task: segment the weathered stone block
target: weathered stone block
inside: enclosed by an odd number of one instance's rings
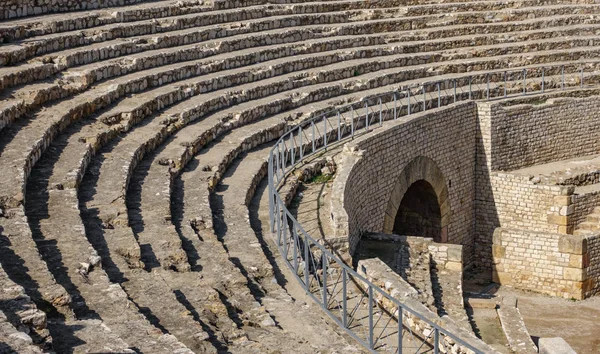
[[[512,284],[513,281],[511,273],[495,271],[492,273],[493,281],[494,282],[500,284],[506,285],[507,284]]]
[[[449,261],[462,262],[462,246],[458,245],[449,245],[448,252],[448,259]]]
[[[445,264],[445,268],[449,270],[458,271],[462,271],[462,263],[458,262],[449,261]]]
[[[567,226],[561,225],[562,226],[558,226],[558,233],[565,234],[569,234],[569,235],[573,234],[574,230],[574,227],[571,225]]]
[[[500,228],[496,228],[493,233],[493,244],[500,245],[502,244],[502,229]]]
[[[569,257],[569,267],[576,268],[582,268],[583,266],[583,255],[571,254]]]
[[[576,353],[563,338],[557,337],[553,338],[540,338],[538,342],[538,350],[539,354],[576,354]]]
[[[572,204],[572,197],[570,196],[564,196],[560,195],[562,196],[554,196],[554,203],[560,206],[568,206]]]
[[[548,223],[553,224],[560,225],[564,225],[564,226],[568,225],[568,216],[567,216],[551,214],[549,215],[548,216]]]
[[[494,244],[493,246],[492,244],[493,257],[496,258],[504,258],[505,256],[505,247],[498,245]]]
[[[587,252],[587,243],[585,239],[580,236],[572,235],[564,235],[559,238],[558,247],[560,252],[564,253],[575,254],[581,255]]]
[[[575,268],[565,267],[563,271],[563,279],[567,280],[576,281],[581,281],[585,280],[585,270],[580,268]]]
[[[568,206],[563,206],[560,208],[559,215],[563,216],[567,216],[573,214],[574,210],[574,205],[570,205]]]

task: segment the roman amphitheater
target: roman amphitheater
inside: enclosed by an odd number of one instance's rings
[[[593,0],[0,0],[0,353],[600,353],[600,150],[600,2]]]

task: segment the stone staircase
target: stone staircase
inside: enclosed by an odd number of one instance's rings
[[[275,352],[359,352],[363,350],[312,303],[281,263],[266,230],[264,181],[268,151],[279,135],[334,106],[354,102],[408,85],[485,73],[489,70],[590,60],[586,70],[595,70],[600,43],[599,6],[592,0],[453,1],[447,0],[366,2],[357,0],[331,1],[141,1],[84,3],[58,1],[54,7],[6,7],[0,2],[0,167],[0,260],[3,289],[18,289],[16,297],[26,298],[26,309],[46,317],[45,326],[34,327],[0,303],[0,340],[18,352],[53,350],[57,352]],[[430,308],[461,323],[461,308],[451,294],[460,286],[460,275],[449,270],[434,272],[424,251],[407,276]],[[355,287],[352,305],[364,311],[364,299]],[[483,97],[483,88],[475,89],[474,97]],[[357,313],[357,330],[365,330]],[[514,82],[511,91],[523,90]]]

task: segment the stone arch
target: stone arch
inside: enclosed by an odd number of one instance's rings
[[[399,176],[393,189],[387,204],[384,219],[383,232],[389,234],[394,233],[394,228],[400,207],[407,192],[415,193],[415,188],[434,193],[437,198],[437,203],[439,207],[439,237],[435,237],[435,242],[447,242],[448,230],[448,226],[450,221],[451,209],[446,181],[442,172],[437,165],[434,160],[424,156],[418,156],[405,166]],[[419,235],[408,235],[411,236],[421,236]]]

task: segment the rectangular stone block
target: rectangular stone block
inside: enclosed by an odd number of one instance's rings
[[[458,262],[448,261],[447,263],[446,261],[445,267],[446,269],[456,271],[462,271],[462,263]]]
[[[548,223],[558,225],[564,225],[564,226],[568,225],[568,217],[566,216],[551,214],[547,217]]]
[[[502,232],[503,234],[502,228],[496,228],[493,233],[493,244],[500,245],[502,244]]]
[[[558,244],[559,251],[563,253],[576,254],[580,255],[587,252],[587,242],[583,237],[574,235],[564,235],[560,236]]]
[[[493,246],[492,244],[493,257],[496,258],[504,258],[505,256],[505,247],[498,245],[494,244]]]
[[[553,338],[540,338],[538,342],[538,350],[539,354],[576,354],[576,353],[563,338],[557,337]]]
[[[474,309],[496,309],[498,305],[497,300],[498,299],[474,298],[465,298],[465,305]]]
[[[563,206],[567,206],[572,204],[572,197],[570,196],[554,196],[554,202],[556,205]]]
[[[449,245],[448,252],[448,259],[449,261],[462,262],[462,246],[460,245]]]
[[[573,234],[574,230],[574,228],[572,225],[566,226],[560,225],[562,226],[558,226],[558,233],[565,234],[569,234],[569,235]]]
[[[510,273],[504,272],[494,271],[492,272],[493,282],[504,285],[508,285],[512,284],[512,274]]]
[[[569,255],[569,267],[576,268],[583,268],[583,255],[582,255],[573,254]]]
[[[563,216],[567,216],[573,214],[574,210],[574,205],[569,205],[571,206],[563,206],[560,208],[559,215]]]
[[[585,280],[585,270],[581,268],[577,268],[565,267],[563,273],[563,279],[566,280],[576,281],[580,282]]]

